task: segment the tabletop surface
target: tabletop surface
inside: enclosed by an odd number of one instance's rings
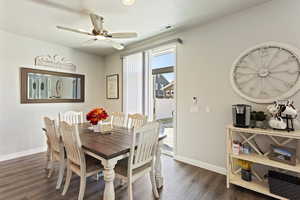
[[[111,159],[120,155],[127,154],[130,150],[131,145],[132,141],[132,130],[124,129],[114,129],[108,133],[104,134],[99,133],[95,133],[87,128],[91,125],[87,124],[82,124],[78,126],[82,145],[83,148],[96,154],[105,159]],[[161,140],[167,137],[167,135],[165,134],[160,134],[159,136],[159,140]]]

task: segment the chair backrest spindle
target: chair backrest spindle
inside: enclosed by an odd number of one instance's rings
[[[128,116],[128,120],[127,127],[130,129],[135,128],[139,128],[146,124],[147,122],[147,116],[145,116],[137,113],[135,114],[131,114],[133,115],[129,114]]]
[[[132,169],[134,169],[144,165],[152,161],[157,147],[159,134],[159,123],[157,122],[153,122],[147,124],[140,128],[135,129],[133,133],[133,140],[130,152],[130,159],[129,161]]]
[[[83,116],[83,112],[67,111],[69,112],[61,113],[60,111],[59,116],[59,121],[64,121],[70,124],[79,124],[84,122]]]
[[[111,121],[112,119],[111,123],[113,127],[120,128],[125,128],[126,125],[125,124],[126,117],[124,113],[120,112],[112,112],[111,117]]]
[[[51,118],[45,117],[44,118],[45,129],[46,131],[47,137],[50,143],[51,147],[52,148],[57,152],[61,151],[60,150],[60,136],[58,131],[57,130],[55,123],[55,121],[50,119]]]
[[[60,129],[62,136],[63,142],[66,150],[67,156],[67,157],[71,162],[80,166],[85,160],[81,158],[84,158],[83,152],[81,148],[81,143],[79,134],[78,127],[77,125],[70,125],[66,122],[62,121],[64,122],[60,122]]]

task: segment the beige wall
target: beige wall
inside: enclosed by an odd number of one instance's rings
[[[113,112],[122,111],[122,60],[120,56],[121,55],[115,54],[104,58],[105,72],[106,75],[119,74],[119,83],[120,81],[119,90],[119,97],[121,98],[117,99],[109,100],[105,98],[105,102],[104,105],[106,109],[110,112]]]
[[[249,103],[234,93],[230,84],[229,77],[230,68],[235,59],[239,56],[242,51],[256,44],[272,40],[292,44],[300,49],[300,23],[299,19],[300,5],[300,1],[294,0],[285,1],[275,0],[274,1],[222,19],[207,25],[183,32],[161,39],[157,42],[179,37],[183,40],[184,44],[178,46],[178,52],[177,59],[178,63],[177,70],[177,125],[178,129],[177,138],[177,156],[194,163],[208,167],[214,167],[218,171],[222,171],[225,166],[225,128],[227,124],[231,123],[231,105],[238,103]],[[106,58],[105,66],[107,74],[114,73],[121,73],[121,61],[118,55],[113,55]],[[189,113],[193,95],[199,97],[200,111],[197,113]],[[120,110],[121,101],[106,101],[107,108],[116,110]],[[300,96],[293,97],[296,101],[296,105],[300,106]],[[154,44],[155,40],[147,43]],[[211,112],[206,112],[208,107]],[[147,46],[146,41],[143,46]]]
[[[91,55],[69,48],[37,40],[32,39],[1,31],[0,32],[0,160],[5,158],[9,155],[24,151],[31,152],[41,149],[45,146],[45,139],[42,132],[42,116],[57,117],[59,111],[76,110],[81,110],[86,112],[93,107],[103,105],[105,92],[104,73],[104,63],[101,57]],[[33,67],[35,56],[44,55],[52,55],[57,54],[69,58],[78,68],[78,73],[86,74],[86,100],[84,103],[68,104],[36,104],[28,105],[20,104],[20,92],[19,67]]]

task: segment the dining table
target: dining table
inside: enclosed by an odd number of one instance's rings
[[[112,128],[111,130],[104,133],[96,133],[88,127],[91,125],[87,123],[83,123],[78,125],[78,129],[81,141],[82,148],[86,154],[100,160],[104,168],[103,175],[105,186],[104,191],[103,200],[115,200],[115,190],[114,185],[115,173],[114,169],[118,161],[123,159],[129,157],[129,155],[133,137],[132,138],[133,129],[117,128]],[[160,133],[158,140],[158,147],[155,153],[155,178],[158,189],[163,187],[162,165],[161,158],[161,149],[163,144],[163,140],[168,136],[164,133]]]

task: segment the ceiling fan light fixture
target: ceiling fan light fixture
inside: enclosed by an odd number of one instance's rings
[[[96,38],[99,40],[105,40],[107,38],[101,35],[97,35]]]
[[[111,45],[116,49],[118,50],[122,50],[126,47],[122,44],[115,44]]]
[[[135,2],[135,0],[122,0],[122,3],[127,6],[130,6],[134,4]]]

